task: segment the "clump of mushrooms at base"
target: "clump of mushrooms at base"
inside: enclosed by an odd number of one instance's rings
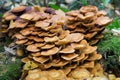
[[[21,60],[21,61],[26,64],[23,66],[23,73],[24,75],[24,70],[28,70],[28,76],[24,79],[29,80],[59,80],[73,80],[84,79],[86,75],[88,78],[92,78],[91,74],[94,75],[97,71],[102,71],[102,67],[101,66],[97,61],[101,59],[102,58],[101,54],[97,53],[97,47],[95,46],[90,46],[97,43],[99,39],[103,37],[102,32],[106,26],[113,20],[106,16],[107,13],[104,11],[98,11],[97,7],[93,6],[85,6],[81,8],[79,9],[81,10],[75,10],[65,13],[63,11],[59,10],[54,10],[50,8],[35,6],[31,7],[23,6],[19,6],[5,13],[2,20],[2,31],[5,35],[6,34],[13,39],[15,44],[20,46],[20,45],[24,46],[27,52],[27,56]],[[72,77],[76,79],[68,78],[66,77],[72,76]],[[81,71],[83,71],[83,76]]]

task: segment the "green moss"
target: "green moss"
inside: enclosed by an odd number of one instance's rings
[[[1,61],[0,66],[0,80],[18,80],[19,76],[20,78],[21,70],[21,64],[22,64],[19,58],[14,61],[12,61],[13,57],[9,56],[11,57],[5,55],[2,53],[0,53],[0,63]]]

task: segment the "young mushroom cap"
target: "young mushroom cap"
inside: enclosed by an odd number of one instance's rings
[[[13,7],[12,12],[17,13],[22,11],[26,9],[26,6],[19,6],[14,8]]]
[[[67,46],[60,51],[58,52],[66,54],[69,53],[74,53],[75,51],[73,47],[69,45]]]
[[[35,43],[35,46],[40,48],[46,44],[44,43]]]
[[[58,53],[59,49],[58,47],[54,47],[48,50],[44,51],[41,52],[42,57],[43,56],[50,56]]]
[[[97,36],[97,32],[93,32],[91,33],[87,33],[85,36],[86,39],[89,40],[95,36],[96,34]]]
[[[64,39],[68,34],[69,36],[70,32],[69,30],[64,31],[64,30],[60,32],[59,39]]]
[[[105,10],[101,10],[97,12],[97,16],[100,17],[98,16],[103,16],[107,15],[107,12]]]
[[[72,53],[70,54],[65,54],[61,55],[61,59],[62,58],[66,60],[71,60],[79,56],[77,55],[79,54]]]
[[[97,12],[98,10],[99,9],[95,6],[84,6],[82,7],[81,7],[79,11],[82,13],[93,12]]]
[[[71,72],[71,68],[67,67],[61,70],[67,75]]]
[[[96,50],[95,52],[93,52],[89,58],[87,60],[91,61],[98,60],[102,58],[102,55],[101,54],[97,54]]]
[[[29,61],[31,60],[27,57],[24,58],[23,58],[20,60],[24,63],[28,62]]]
[[[60,62],[55,63],[54,62],[52,66],[55,67],[62,67],[69,63],[70,62],[63,60],[58,61]]]
[[[83,54],[82,52],[79,56],[72,60],[74,61],[74,62],[82,60],[85,56],[84,52]]]
[[[22,39],[18,40],[14,43],[19,44],[23,44],[27,42],[29,40],[25,39]]]
[[[38,62],[42,64],[49,60],[49,57],[43,56],[39,56],[41,57],[33,57],[33,61],[34,59],[37,63]]]
[[[70,34],[71,40],[71,42],[77,42],[81,41],[84,37],[84,35],[80,33],[72,33]]]
[[[108,17],[100,16],[102,17],[98,17],[96,23],[97,24],[100,26],[104,26],[107,25],[112,22],[113,19],[111,19]]]
[[[85,68],[94,68],[94,61],[90,61],[92,62],[87,62],[81,65],[80,67]]]
[[[33,52],[37,52],[41,50],[39,49],[33,44],[29,45],[28,45],[26,49],[27,50]]]
[[[92,53],[97,50],[97,47],[96,46],[92,47],[94,46],[87,46],[86,48],[82,50],[83,53],[88,54]]]
[[[34,17],[34,15],[29,13],[26,13],[20,16],[21,19],[30,20]]]
[[[59,40],[60,39],[56,36],[52,37],[45,37],[44,40],[46,42],[55,42]]]
[[[45,45],[40,48],[43,49],[49,49],[54,47],[56,45],[52,44],[45,44]]]
[[[16,34],[12,36],[12,38],[23,39],[25,38],[22,34],[18,33],[16,33]]]
[[[33,56],[33,57],[37,57],[41,56],[41,53],[40,52],[37,52],[29,54]]]

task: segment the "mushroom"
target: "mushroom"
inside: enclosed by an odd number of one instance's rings
[[[90,56],[87,60],[91,61],[98,60],[102,58],[102,55],[101,54],[97,54],[96,50],[95,53],[94,51],[91,55],[90,53]]]
[[[37,57],[41,56],[41,53],[39,52],[34,52],[36,53],[31,53],[31,54],[33,57]]]
[[[74,53],[75,52],[74,48],[72,46],[68,45],[68,46],[59,51],[59,53],[65,53],[63,54]]]
[[[14,13],[17,13],[22,11],[26,9],[26,6],[19,6],[12,9],[13,14]]]
[[[39,48],[40,48],[46,44],[44,43],[35,43],[35,46]]]
[[[33,44],[29,45],[28,45],[26,49],[27,50],[31,52],[37,52],[41,50],[39,49]]]
[[[27,57],[25,57],[20,60],[24,63],[25,63],[31,60]]]
[[[98,32],[95,32],[91,33],[87,33],[85,36],[85,38],[89,40],[94,37],[97,33]]]
[[[21,19],[30,20],[35,16],[29,13],[26,13],[20,16]]]
[[[18,33],[16,33],[16,34],[12,36],[12,38],[23,39],[25,38],[22,34]]]
[[[82,7],[81,7],[79,11],[82,13],[93,12],[97,12],[98,10],[99,9],[95,6],[84,6]]]
[[[42,56],[38,57],[33,57],[33,61],[34,59],[37,63],[38,62],[42,64],[49,60],[49,57],[45,56]]]
[[[61,59],[62,58],[69,61],[79,56],[77,55],[79,54],[72,53],[70,54],[65,54],[61,55]]]
[[[77,62],[77,64],[78,66],[80,62],[83,58],[84,60],[85,54],[83,53],[82,52],[79,56],[74,59],[73,58],[73,62]]]
[[[97,24],[100,26],[105,26],[109,24],[110,22],[111,24],[111,21],[113,20],[108,17],[100,16],[102,17],[98,17],[96,23]]]
[[[83,68],[94,68],[94,61],[90,61],[92,62],[87,62],[81,65],[80,67]]]
[[[88,54],[92,53],[97,50],[97,47],[96,46],[92,47],[93,46],[87,46],[86,48],[82,50],[83,53]]]
[[[52,44],[45,44],[45,45],[40,48],[43,49],[49,49],[54,47],[56,45]]]
[[[107,12],[105,10],[101,10],[97,12],[97,16],[100,17],[98,16],[103,16],[107,15]]]
[[[56,36],[52,37],[45,37],[44,40],[46,42],[54,42],[59,40],[60,39]]]
[[[29,40],[25,39],[22,39],[18,40],[14,43],[19,44],[23,44],[27,42]]]
[[[69,30],[64,31],[64,30],[60,32],[59,39],[64,39],[68,34],[69,36],[70,32]]]
[[[67,68],[62,69],[62,71],[66,74],[64,75],[68,75],[71,71],[71,68],[65,67]]]
[[[84,37],[84,35],[80,33],[72,33],[70,34],[71,40],[71,42],[77,42],[81,41]]]
[[[30,40],[34,40],[36,42],[44,42],[44,39],[36,36],[29,36],[28,39]]]
[[[42,57],[43,56],[49,56],[51,61],[52,59],[52,55],[57,54],[59,50],[59,48],[58,47],[54,47],[48,50],[44,51],[41,52]]]

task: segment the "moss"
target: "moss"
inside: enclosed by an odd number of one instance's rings
[[[21,70],[21,64],[22,64],[19,58],[14,61],[12,61],[12,57],[10,55],[10,57],[5,55],[2,53],[0,53],[0,63],[1,61],[0,66],[0,80],[18,80],[19,76],[20,78]]]

